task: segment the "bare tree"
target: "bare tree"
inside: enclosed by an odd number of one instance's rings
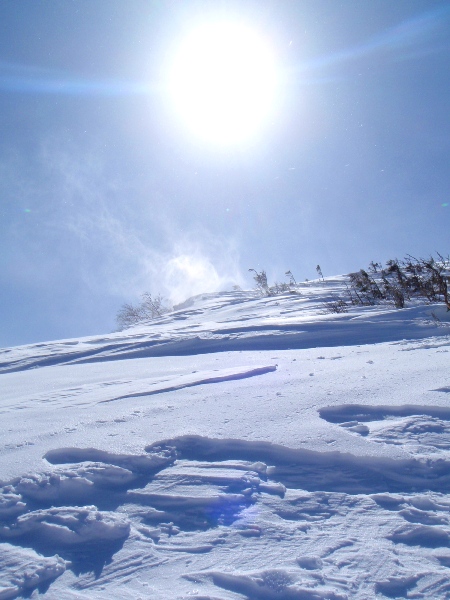
[[[168,307],[164,305],[164,301],[163,296],[159,295],[153,298],[150,293],[145,292],[142,297],[143,301],[141,305],[144,314],[144,318],[153,319],[159,317],[163,314],[168,311]]]
[[[139,323],[157,318],[170,311],[170,307],[165,304],[164,298],[160,295],[154,297],[149,293],[147,292],[142,295],[142,302],[135,306],[131,304],[127,303],[122,306],[117,315],[116,318],[119,330],[122,330]]]
[[[130,304],[126,303],[121,308],[117,314],[116,319],[119,331],[125,329],[137,323],[141,320],[141,316],[139,306],[134,306]]]
[[[288,278],[289,276],[289,284],[290,286],[294,286],[296,285],[296,281],[291,271],[289,269],[285,274]]]
[[[343,313],[347,313],[349,309],[347,302],[343,299],[338,297],[333,297],[333,299],[322,304],[325,313],[333,313],[338,314]]]
[[[321,277],[324,282],[324,278],[320,265],[317,265],[316,268],[317,274],[318,272],[319,277]]]
[[[357,272],[349,274],[349,283],[347,290],[352,304],[365,305],[372,305],[384,301],[393,302],[396,308],[403,308],[407,300],[414,298],[424,298],[429,302],[443,302],[450,311],[450,258],[445,258],[437,252],[437,259],[432,256],[426,259],[418,258],[408,255],[403,260],[393,259],[387,261],[386,267],[380,269],[381,265],[372,262],[368,273],[363,269]]]
[[[266,272],[263,270],[260,272],[258,272],[254,269],[250,268],[249,271],[254,273],[254,279],[256,283],[256,286],[262,295],[267,296],[271,296],[272,294],[268,284]]]

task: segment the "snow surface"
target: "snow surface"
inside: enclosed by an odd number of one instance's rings
[[[155,322],[101,337],[58,341],[0,350],[0,417],[2,425],[0,461],[0,598],[96,599],[301,600],[396,598],[450,599],[450,319],[443,306],[414,304],[400,311],[388,306],[357,308],[342,314],[327,313],[323,305],[342,291],[344,277],[299,285],[299,293],[262,299],[253,292],[237,291],[197,296]]]

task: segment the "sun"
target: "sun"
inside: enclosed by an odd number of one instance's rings
[[[191,32],[180,44],[170,72],[170,92],[176,111],[192,133],[208,141],[223,144],[238,142],[247,139],[255,133],[268,116],[273,105],[276,83],[274,58],[268,43],[253,30],[241,24],[219,22],[201,25]]]

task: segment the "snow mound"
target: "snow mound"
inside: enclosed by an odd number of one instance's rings
[[[250,575],[244,574],[232,574],[217,572],[211,573],[211,577],[215,585],[255,600],[347,600],[348,596],[340,593],[327,586],[323,586],[311,577],[309,581],[296,582],[297,577],[288,571],[279,569],[273,569]]]
[[[33,511],[18,517],[12,525],[5,525],[0,527],[0,539],[9,540],[24,538],[38,539],[44,544],[51,544],[57,547],[62,546],[69,546],[99,540],[101,541],[123,539],[129,535],[130,525],[124,518],[112,513],[99,512],[95,506],[87,506],[85,507],[62,507]]]
[[[132,473],[139,473],[152,474],[167,466],[174,461],[174,455],[172,449],[166,449],[161,452],[156,449],[151,454],[143,455],[128,455],[116,454],[99,450],[94,448],[58,448],[47,452],[44,457],[50,464],[75,463],[97,461],[121,468]],[[104,471],[97,470],[97,479],[104,479],[113,472],[110,467],[108,471]],[[118,470],[113,470],[117,476]]]
[[[66,562],[58,556],[44,557],[39,555],[31,549],[16,547],[6,543],[0,543],[0,570],[1,574],[0,593],[0,600],[11,600],[20,596],[29,596],[35,588],[43,592],[50,583],[63,574],[66,569]]]

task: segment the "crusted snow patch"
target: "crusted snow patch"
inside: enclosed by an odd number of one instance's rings
[[[375,592],[391,598],[404,597],[408,597],[408,591],[415,586],[421,575],[415,576],[404,576],[390,577],[386,580],[375,583]]]
[[[119,489],[131,484],[137,477],[130,470],[120,467],[98,463],[89,463],[55,471],[26,475],[13,482],[15,490],[25,498],[43,502],[62,503],[68,499],[72,502],[81,500],[85,502],[89,495],[93,493],[95,487]]]
[[[124,468],[134,473],[152,474],[174,462],[175,458],[174,451],[167,448],[161,451],[156,447],[151,454],[139,455],[116,454],[93,448],[75,448],[59,448],[48,451],[43,458],[52,464],[76,463],[87,462],[99,462]]]
[[[31,593],[34,589],[39,588],[60,576],[66,570],[66,562],[57,555],[50,557],[44,557],[36,553],[34,550],[13,546],[7,543],[0,543],[0,570],[1,574],[0,593],[0,600],[8,600]]]
[[[253,600],[347,600],[347,596],[339,593],[327,586],[322,586],[316,581],[312,581],[297,583],[295,575],[283,569],[273,569],[250,575],[215,572],[210,573],[214,584],[230,591],[242,594]]]
[[[398,529],[387,538],[390,539],[395,543],[399,544],[400,543],[413,546],[419,546],[431,548],[446,547],[449,545],[450,537],[447,531],[440,527],[423,525],[408,525]]]
[[[86,542],[123,539],[129,536],[130,526],[128,521],[114,513],[98,511],[95,506],[87,506],[83,507],[62,507],[33,511],[18,517],[13,524],[0,527],[0,539],[18,539],[31,537],[38,538],[43,542],[51,543],[57,546],[69,546]]]
[[[13,485],[7,484],[0,488],[0,521],[8,518],[15,517],[26,511],[26,505],[22,500],[22,496],[17,491]]]

